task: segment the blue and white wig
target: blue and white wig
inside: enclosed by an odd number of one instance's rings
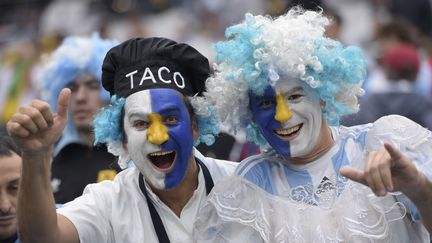
[[[253,91],[257,96],[263,94],[266,87],[280,81],[290,81],[280,76],[299,79],[304,82],[308,92],[311,92],[325,102],[323,109],[324,116],[330,125],[339,125],[340,116],[357,112],[359,108],[357,97],[365,93],[361,87],[366,75],[366,62],[359,48],[351,46],[345,47],[337,41],[324,37],[325,26],[329,24],[329,20],[323,16],[322,12],[306,11],[296,6],[283,15],[274,19],[266,16],[246,14],[245,19],[242,23],[227,28],[226,33],[227,41],[215,43],[216,55],[215,74],[207,80],[205,97],[214,105],[221,123],[227,126],[234,135],[240,129],[246,129],[247,139],[261,145],[267,144],[257,127],[252,120],[252,115],[249,106],[249,93]]]
[[[117,98],[114,94],[111,98],[110,104],[102,109],[95,118],[93,123],[95,135],[95,144],[102,143],[106,143],[109,152],[118,157],[118,163],[121,168],[126,168],[130,160],[129,154],[125,150],[123,144],[124,136],[122,127],[123,111],[126,98]],[[197,120],[199,139],[194,144],[195,146],[202,142],[208,145],[213,144],[215,140],[214,136],[219,133],[218,119],[216,117],[216,112],[214,107],[210,106],[203,97],[188,97],[194,110],[194,114]]]
[[[60,91],[75,79],[85,74],[90,74],[97,78],[101,82],[102,65],[105,55],[109,49],[118,43],[117,41],[101,39],[98,34],[94,33],[91,37],[83,37],[73,36],[65,38],[61,45],[50,55],[43,57],[44,64],[37,79],[41,82],[41,98],[47,101],[55,113],[57,107],[57,101]],[[55,149],[54,154],[58,153],[61,148],[72,142],[81,142],[77,132],[70,118],[61,139]],[[101,84],[100,91],[100,98],[105,101],[109,101],[109,93],[103,89]]]

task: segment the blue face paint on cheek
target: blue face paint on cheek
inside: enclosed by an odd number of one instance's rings
[[[286,157],[290,157],[290,143],[281,139],[275,134],[274,130],[280,128],[281,124],[275,118],[276,108],[275,91],[271,86],[267,86],[263,96],[258,96],[252,93],[249,94],[250,102],[250,108],[255,119],[255,122],[258,126],[262,134],[270,145],[280,154]]]
[[[151,89],[150,91],[152,102],[152,111],[161,115],[163,120],[168,121],[165,125],[168,129],[169,140],[162,144],[162,150],[174,150],[176,154],[174,165],[171,171],[166,174],[165,183],[165,188],[168,189],[178,186],[184,177],[188,166],[189,160],[192,154],[193,140],[193,134],[189,114],[187,109],[183,101],[183,96],[177,91],[170,89]]]

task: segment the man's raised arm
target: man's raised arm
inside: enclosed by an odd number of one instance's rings
[[[20,107],[7,124],[7,128],[8,132],[22,149],[22,153],[23,167],[18,199],[18,221],[19,235],[21,242],[80,242],[76,228],[68,219],[61,215],[57,216],[55,204],[51,188],[51,160],[53,145],[60,137],[67,121],[67,113],[69,101],[72,92],[68,89],[63,89],[60,94],[58,100],[57,114],[53,114],[49,105],[45,102],[38,100],[34,100],[28,105]]]

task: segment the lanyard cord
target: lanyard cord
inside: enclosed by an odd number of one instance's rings
[[[169,239],[162,221],[151,200],[149,196],[145,187],[144,182],[143,176],[140,172],[139,177],[139,186],[146,199],[151,216],[153,224],[155,230],[160,243],[170,243]],[[214,185],[212,178],[208,169],[203,162],[202,162],[197,158],[195,158],[197,162],[201,168],[204,176],[207,195],[209,194]]]

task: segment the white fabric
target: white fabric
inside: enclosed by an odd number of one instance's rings
[[[196,222],[193,235],[197,242],[371,242],[429,242],[429,234],[417,218],[417,211],[402,193],[393,193],[383,197],[376,197],[368,187],[351,181],[339,174],[340,167],[347,165],[363,169],[367,152],[379,149],[384,141],[389,142],[409,156],[418,167],[430,180],[432,176],[432,137],[431,132],[408,119],[398,116],[387,116],[371,124],[353,127],[331,127],[335,143],[328,152],[313,162],[299,166],[294,166],[287,163],[272,150],[241,162],[236,171],[237,175],[223,179],[212,191],[200,212]]]
[[[117,175],[114,181],[104,181],[100,183],[88,185],[85,190],[82,196],[58,209],[57,212],[67,217],[75,226],[78,232],[81,243],[116,242],[158,242],[145,197],[142,193],[139,187],[138,180],[139,170],[135,167],[124,170]],[[172,242],[192,242],[191,235],[193,223],[199,208],[205,200],[206,193],[204,177],[201,169],[199,173],[198,187],[191,198],[182,211],[180,217],[176,216],[147,186],[147,190],[165,226],[168,236]],[[233,174],[237,163],[213,159],[204,157],[195,149],[195,155],[208,167],[214,183],[218,182],[221,178]]]

